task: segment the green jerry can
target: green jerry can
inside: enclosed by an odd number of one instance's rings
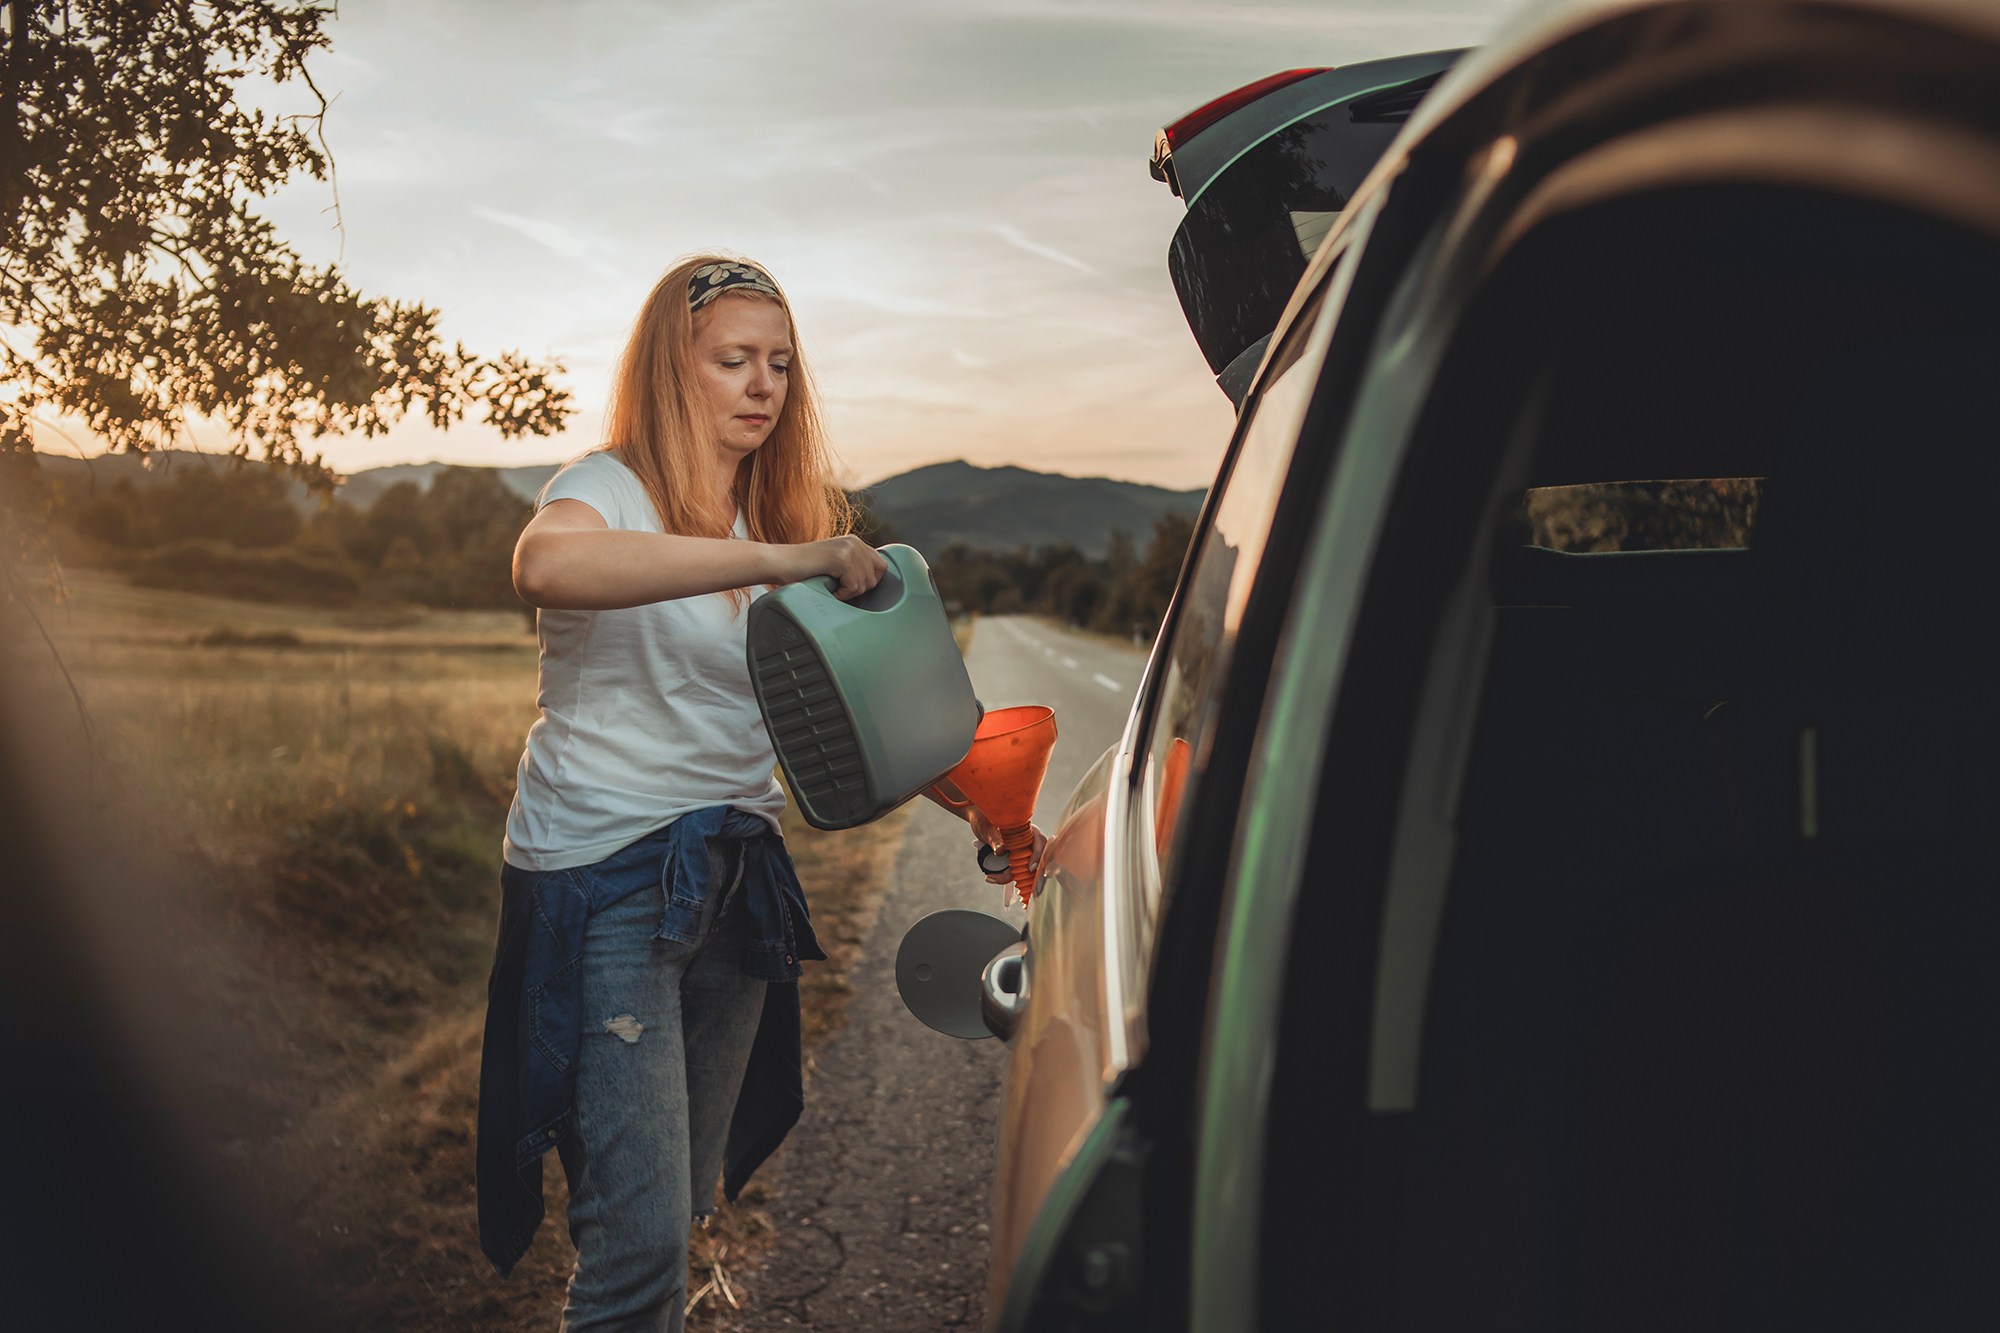
[[[850,602],[838,599],[832,577],[812,578],[762,594],[750,605],[747,651],[751,682],[786,781],[808,824],[828,831],[862,825],[891,811],[954,768],[969,752],[982,713],[928,567],[919,552],[902,544],[880,548],[889,568],[878,586]]]

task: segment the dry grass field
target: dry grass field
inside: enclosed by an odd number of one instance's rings
[[[199,996],[200,1031],[191,1041],[216,1168],[239,1179],[336,1323],[359,1329],[553,1328],[569,1263],[560,1168],[548,1159],[549,1222],[513,1278],[499,1282],[477,1251],[473,1207],[473,1131],[483,986],[496,919],[500,832],[522,738],[534,716],[535,646],[517,614],[410,611],[338,612],[248,603],[133,587],[86,570],[67,577],[65,599],[39,613],[84,702],[94,784],[115,819],[122,856],[171,859],[186,898],[167,905],[171,949],[186,984]],[[804,989],[809,1050],[840,1022],[846,974],[886,882],[903,820],[836,835],[787,829],[831,962],[810,969]],[[694,1245],[695,1327],[728,1327],[756,1255],[772,1239],[755,1184]]]

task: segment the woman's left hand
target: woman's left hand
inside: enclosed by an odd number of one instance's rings
[[[967,812],[967,818],[974,834],[981,842],[997,850],[1001,849],[1002,839],[996,826],[980,811],[975,807]],[[1031,823],[1032,848],[1030,866],[1030,877],[1038,876],[1042,859],[1048,840],[1042,830]],[[1011,871],[1004,870],[987,876],[988,882],[1003,885],[1012,883]]]
[[[837,583],[836,596],[843,600],[850,600],[871,590],[881,581],[889,566],[877,550],[853,535],[844,535],[820,541],[781,548],[791,568],[786,583],[818,575],[833,577]]]

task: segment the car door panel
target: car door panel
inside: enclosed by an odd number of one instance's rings
[[[1028,995],[1015,1029],[1006,1079],[996,1170],[1001,1187],[997,1195],[992,1268],[997,1299],[1051,1186],[1103,1109],[1111,1022],[1104,987],[1104,881],[1107,793],[1121,767],[1119,749],[1113,746],[1086,774],[1071,796],[1048,845],[1030,911],[1024,973]]]

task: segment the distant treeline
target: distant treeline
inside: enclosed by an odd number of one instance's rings
[[[947,546],[932,565],[939,591],[954,610],[984,614],[1035,613],[1057,617],[1075,626],[1151,640],[1165,614],[1192,531],[1193,517],[1173,510],[1156,521],[1146,548],[1140,553],[1130,535],[1114,532],[1106,558],[1093,560],[1067,543],[1003,552],[976,550],[961,542]]]
[[[137,488],[126,480],[93,489],[63,478],[52,485],[53,519],[71,535],[64,556],[74,562],[122,567],[137,584],[247,599],[341,606],[378,603],[466,609],[526,610],[510,583],[512,546],[533,510],[490,469],[450,467],[436,474],[428,491],[408,482],[389,487],[364,508],[338,501],[305,516],[290,502],[288,480],[276,470],[253,464],[240,467],[181,467],[161,483]]]
[[[408,481],[391,486],[364,507],[336,500],[314,512],[302,514],[281,471],[253,464],[237,467],[178,466],[168,478],[144,487],[125,480],[90,487],[64,477],[50,482],[53,515],[70,563],[119,567],[137,584],[246,599],[336,606],[412,604],[440,608],[526,611],[510,582],[512,547],[533,511],[491,468],[449,467],[436,472],[428,490]],[[1067,542],[997,553],[954,542],[939,553],[933,565],[941,594],[957,613],[1051,615],[1080,627],[1150,639],[1164,614],[1193,526],[1189,515],[1171,511],[1156,522],[1143,552],[1128,534],[1114,533],[1106,558],[1092,559]],[[877,545],[895,540],[894,532],[857,506],[857,531]]]

